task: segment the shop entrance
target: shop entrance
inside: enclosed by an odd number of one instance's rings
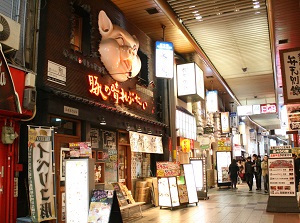
[[[129,145],[119,145],[118,158],[119,162],[118,169],[118,181],[124,183],[122,184],[126,185],[129,190],[131,190],[132,183],[131,180],[131,150]]]
[[[129,190],[131,190],[132,186],[131,175],[131,149],[130,144],[129,135],[128,131],[123,131],[119,130],[118,133],[118,181],[124,183],[122,184],[126,185]]]
[[[63,162],[65,152],[68,147],[69,149],[69,143],[74,142],[81,142],[81,136],[80,132],[81,124],[79,121],[75,120],[67,119],[60,117],[51,117],[51,122],[54,126],[58,126],[55,128],[54,141],[55,167],[56,191],[57,202],[56,200],[57,208],[57,213],[56,213],[58,221],[56,222],[65,222],[65,209],[66,211],[65,202],[65,196],[64,198],[65,190],[65,185],[63,169]],[[55,123],[56,120],[60,123]],[[56,221],[54,219],[53,223]]]

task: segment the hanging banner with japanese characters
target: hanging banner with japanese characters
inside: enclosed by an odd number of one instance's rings
[[[40,222],[56,218],[55,208],[54,203],[54,196],[53,189],[54,185],[53,181],[52,158],[52,138],[53,128],[48,128],[36,127],[28,126],[28,174],[29,192],[31,215],[32,222]]]
[[[285,104],[298,103],[300,102],[300,82],[299,78],[300,72],[299,74],[300,68],[300,48],[293,48],[295,49],[290,49],[280,50],[281,69],[283,85],[284,95],[284,102]]]
[[[163,154],[162,139],[162,137],[145,134],[134,132],[130,131],[129,133],[131,150],[132,152],[136,152],[153,153]]]

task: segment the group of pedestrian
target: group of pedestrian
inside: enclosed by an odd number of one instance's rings
[[[268,157],[269,156],[265,155],[262,161],[260,155],[253,154],[251,160],[251,156],[247,157],[245,164],[245,171],[244,169],[245,179],[247,184],[249,188],[249,191],[252,191],[253,183],[253,178],[255,178],[256,184],[256,190],[260,191],[262,182],[261,180],[263,176],[264,192],[268,194],[269,183],[268,162]],[[229,166],[229,172],[231,183],[231,187],[236,190],[236,186],[238,179],[238,177],[241,172],[241,167],[237,166],[237,162],[234,158]]]

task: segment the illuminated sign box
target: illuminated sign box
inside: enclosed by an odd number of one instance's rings
[[[207,91],[206,94],[206,108],[207,112],[217,112],[219,110],[218,107],[218,91],[214,90],[215,91]]]
[[[221,121],[222,133],[228,133],[230,132],[229,119],[229,112],[221,112]]]
[[[271,103],[273,104],[261,104],[260,107],[261,114],[270,114],[275,113],[277,112],[277,108],[276,103]]]
[[[178,97],[182,99],[187,102],[191,100],[195,101],[204,100],[205,96],[204,82],[203,75],[203,71],[198,67],[196,63],[186,63],[188,64],[183,64],[177,65],[177,81]]]
[[[173,43],[169,42],[166,42],[156,41],[155,59],[156,77],[161,78],[167,78],[169,79],[173,78],[174,66],[174,50]]]
[[[251,115],[253,114],[252,105],[248,105],[244,106],[237,106],[237,110],[238,116],[244,116]]]

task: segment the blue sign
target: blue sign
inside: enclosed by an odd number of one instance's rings
[[[173,78],[174,68],[174,50],[173,43],[169,42],[166,42],[156,41],[156,48],[155,55],[156,55],[155,59],[156,73],[156,77],[163,78]]]

